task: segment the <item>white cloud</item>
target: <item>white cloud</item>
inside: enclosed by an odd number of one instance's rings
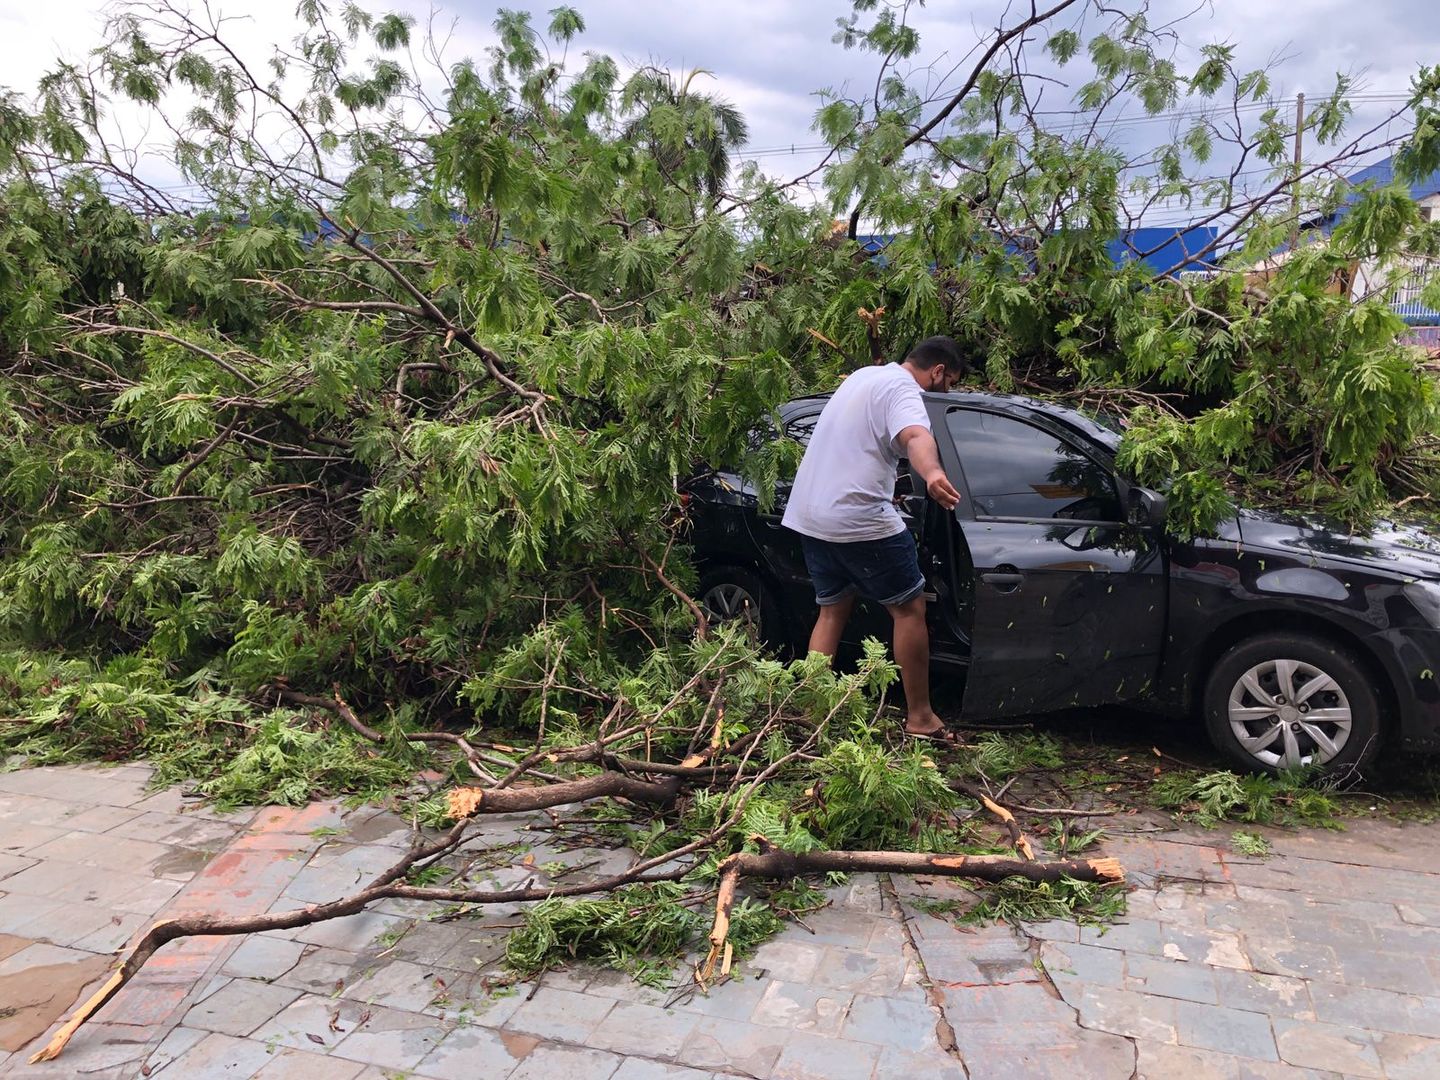
[[[867,94],[873,84],[875,57],[832,44],[836,18],[849,12],[844,0],[731,0],[727,3],[577,0],[589,28],[572,49],[608,52],[632,66],[651,61],[683,69],[702,67],[715,74],[707,89],[740,105],[750,123],[750,151],[817,142],[808,126],[818,103],[812,92],[824,86]],[[1275,79],[1279,91],[1321,93],[1339,71],[1361,76],[1366,92],[1402,92],[1419,63],[1440,56],[1440,23],[1431,16],[1431,0],[1390,0],[1362,5],[1346,0],[1215,0],[1182,27],[1187,42],[1232,41],[1242,66],[1259,66],[1280,53],[1292,57]],[[79,61],[98,40],[104,10],[91,0],[0,0],[0,83],[26,91],[57,56]],[[928,61],[944,56],[940,69],[951,67],[973,49],[979,33],[1000,21],[1004,0],[933,0],[915,15]],[[215,9],[242,17],[230,25],[235,38],[263,60],[274,42],[288,43],[300,32],[292,0],[250,0],[243,4],[216,0]],[[490,27],[498,5],[459,3],[434,11],[434,25],[443,36],[457,20],[447,58],[481,54],[494,39]],[[763,154],[762,168],[776,175],[802,172],[814,163],[815,154]],[[1155,0],[1152,25],[1192,9],[1194,0]],[[372,6],[370,10],[405,9],[425,25],[433,9],[417,0],[402,0],[397,4]],[[509,0],[509,5],[531,10],[541,27],[557,0]],[[1072,88],[1050,87],[1046,107],[1066,108]],[[1181,70],[1193,62],[1194,48],[1180,50]]]

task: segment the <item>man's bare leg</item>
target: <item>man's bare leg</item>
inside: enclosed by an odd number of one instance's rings
[[[926,600],[922,594],[903,604],[886,606],[894,621],[894,654],[900,668],[907,705],[906,732],[917,735],[929,735],[944,729],[944,724],[931,706],[929,679],[929,638],[926,617]]]
[[[818,616],[811,635],[808,648],[810,652],[819,652],[833,659],[836,654],[843,632],[853,609],[855,597],[853,593],[844,597],[836,603],[820,606]]]

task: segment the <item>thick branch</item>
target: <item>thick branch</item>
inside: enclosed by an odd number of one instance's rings
[[[207,935],[229,935],[292,928],[357,913],[374,901],[393,895],[391,888],[414,866],[452,850],[463,840],[466,823],[460,822],[434,843],[413,847],[396,863],[376,878],[365,889],[332,902],[288,911],[246,916],[191,915],[155,923],[132,949],[121,964],[95,994],[76,1010],[46,1046],[30,1059],[31,1064],[53,1060],[59,1056],[74,1033],[136,975],[154,953],[169,942],[184,937]]]
[[[1105,883],[1124,881],[1124,872],[1118,860],[1107,858],[1061,860],[1034,862],[1003,855],[936,854],[887,851],[816,851],[799,853],[777,850],[762,853],[733,855],[722,864],[722,871],[733,870],[742,878],[784,880],[809,874],[832,873],[896,873],[971,878],[993,882],[1012,876],[1019,876],[1034,882],[1055,882],[1067,877],[1084,881]]]
[[[744,878],[784,880],[820,873],[898,873],[970,878],[996,882],[1015,875],[1036,882],[1054,882],[1065,878],[1104,883],[1117,883],[1124,880],[1124,871],[1117,859],[1103,858],[1040,862],[995,855],[934,854],[885,851],[829,851],[791,852],[773,849],[760,854],[740,853],[723,860],[715,919],[710,937],[711,950],[699,973],[702,981],[709,980],[725,951],[731,912],[739,881]]]
[[[274,290],[302,309],[312,309],[371,314],[394,313],[404,315],[418,321],[427,321],[428,317],[425,311],[417,307],[388,300],[344,301],[325,301],[304,296],[283,283],[269,278],[254,279],[239,279],[242,283],[259,285]]]
[[[450,815],[456,818],[467,818],[476,814],[507,813],[535,810],[604,797],[618,797],[662,807],[671,806],[678,793],[678,780],[659,783],[644,781],[616,772],[607,772],[595,776],[526,788],[485,788],[465,787],[452,789],[448,794]]]

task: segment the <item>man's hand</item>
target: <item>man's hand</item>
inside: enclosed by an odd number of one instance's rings
[[[939,459],[938,448],[930,431],[918,425],[912,425],[902,430],[897,437],[916,473],[924,479],[929,496],[946,510],[953,510],[962,497],[947,478]]]
[[[952,510],[957,506],[961,499],[960,493],[953,486],[945,475],[943,471],[938,471],[926,480],[928,495],[946,510]]]

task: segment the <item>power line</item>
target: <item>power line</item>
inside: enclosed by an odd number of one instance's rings
[[[1359,100],[1410,100],[1411,94],[1386,92],[1361,92],[1342,95],[1342,100],[1350,101]],[[1035,110],[1033,115],[1088,115],[1096,110],[1084,109],[1072,110]],[[1256,108],[1283,107],[1289,102],[1277,102],[1261,101],[1259,102],[1240,102],[1240,108]],[[1182,112],[1196,110],[1178,110]]]
[[[1074,110],[1032,110],[1023,115],[1035,117],[1053,116],[1092,117],[1070,126],[1087,128],[1096,116],[1101,122],[1118,123],[1142,123],[1194,117],[1204,118],[1231,115],[1235,112],[1261,112],[1272,109],[1279,110],[1288,107],[1289,102],[1262,101],[1258,102],[1242,102],[1228,106],[1219,104],[1172,110],[1151,114],[1121,116],[1106,122],[1103,111],[1078,109]],[[1344,96],[1341,101],[1371,103],[1408,101],[1412,95],[1395,93],[1363,93]],[[755,155],[785,152],[792,150],[824,148],[826,144],[819,144],[815,147],[800,147],[795,144],[758,148],[749,152]]]
[[[1250,103],[1237,106],[1219,107],[1209,111],[1187,110],[1139,116],[1121,116],[1109,121],[1102,116],[1094,121],[1054,127],[1041,128],[1048,133],[1061,133],[1091,128],[1107,131],[1119,127],[1129,127],[1160,122],[1180,121],[1185,119],[1219,121],[1235,119],[1237,113],[1250,114],[1272,111],[1279,112],[1283,106],[1269,103]],[[1408,97],[1395,96],[1393,97],[1367,99],[1365,103],[1377,103],[1381,101],[1409,101]]]
[[[749,160],[765,156],[792,156],[802,153],[830,150],[831,146],[827,143],[815,143],[817,144],[804,145],[790,144],[792,145],[760,149],[748,152],[744,157]]]

